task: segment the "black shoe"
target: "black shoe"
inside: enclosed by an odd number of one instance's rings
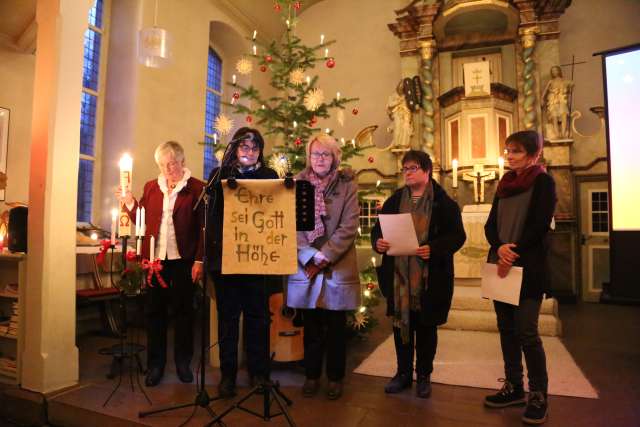
[[[327,394],[327,398],[330,400],[335,400],[339,399],[342,395],[343,389],[343,385],[341,381],[329,381],[328,385]]]
[[[312,397],[316,395],[319,388],[319,381],[316,379],[311,379],[307,378],[302,388],[302,393],[304,397]]]
[[[407,388],[410,388],[413,380],[411,373],[397,373],[387,384],[384,389],[385,393],[392,394],[398,393]]]
[[[546,393],[538,391],[534,391],[529,393],[527,405],[524,413],[522,417],[522,421],[527,424],[537,425],[545,422],[547,418],[548,403]]]
[[[503,379],[498,380],[504,382],[503,386],[496,394],[490,395],[485,397],[484,404],[485,406],[493,408],[501,408],[509,406],[520,405],[525,403],[524,394],[524,390],[522,384],[518,385],[514,385],[508,381]]]
[[[429,398],[431,395],[431,390],[430,375],[418,375],[417,377],[416,396],[420,398]]]
[[[223,376],[218,386],[218,393],[220,398],[230,398],[236,395],[236,385],[235,378],[227,377]]]
[[[151,367],[149,369],[145,379],[145,385],[148,387],[153,387],[157,385],[161,380],[163,376],[164,373],[162,368],[156,367]]]
[[[192,383],[194,378],[191,370],[188,364],[178,364],[180,365],[176,365],[176,371],[179,378],[181,382],[186,383]]]

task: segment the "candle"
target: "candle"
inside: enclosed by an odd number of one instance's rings
[[[233,85],[236,85],[237,81],[237,78],[235,74],[233,74],[232,77],[232,81]]]
[[[325,48],[324,55],[325,60],[327,58],[329,53],[329,49],[327,48]]]
[[[114,208],[111,212],[112,219],[111,226],[111,239],[110,241],[111,245],[115,245],[116,222],[117,220],[118,214],[118,210]]]
[[[136,240],[136,255],[141,255],[141,248],[142,238],[139,238],[139,236]]]
[[[355,139],[352,139],[351,142],[353,147],[356,148],[356,143]]]
[[[286,21],[287,28],[291,27],[290,26],[290,22],[288,18]]]
[[[457,189],[458,185],[458,160],[453,158],[452,163],[452,187]]]
[[[376,258],[372,256],[371,258],[371,262],[374,268],[376,265]]]
[[[132,160],[131,156],[126,152],[120,159],[119,163],[120,171],[120,181],[122,197],[125,198],[127,190],[130,190],[132,182]]]
[[[330,128],[326,128],[325,131],[326,134],[330,134],[331,130]]]
[[[499,156],[498,159],[498,172],[499,174],[498,179],[501,180],[504,174],[504,158],[501,156]]]
[[[293,127],[294,129],[297,128],[297,121],[293,121]]]
[[[381,182],[381,180],[377,180],[376,184],[376,188],[378,188],[380,186]]]
[[[336,93],[336,98],[339,102],[340,98],[341,95],[339,91]]]
[[[253,54],[254,56],[257,55],[257,48],[255,44],[254,44],[252,48]]]
[[[4,231],[0,231],[0,251],[1,253],[4,249],[4,235],[5,237]]]
[[[140,236],[140,229],[141,221],[140,217],[141,213],[140,207],[137,207],[136,210],[136,218],[135,231],[135,235],[136,237]]]
[[[255,40],[257,35],[257,30],[254,30],[252,39]]]
[[[155,257],[154,255],[155,245],[155,240],[154,236],[151,236],[149,241],[150,247],[150,254],[149,259],[150,261],[154,261]]]
[[[310,85],[310,80],[311,82],[310,76],[308,76],[307,75],[306,80],[307,85]]]
[[[345,143],[345,138],[343,137],[341,137],[340,141],[341,139],[341,143],[344,147]]]
[[[215,146],[218,142],[217,139],[217,135],[215,132],[213,135],[214,144]]]
[[[322,45],[324,42],[324,38],[325,38],[324,34],[321,34],[320,37],[320,44]]]
[[[145,207],[142,207],[141,212],[141,223],[140,236],[144,236],[146,233],[146,214]]]

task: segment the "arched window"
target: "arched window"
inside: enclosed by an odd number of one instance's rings
[[[208,53],[207,79],[206,98],[205,121],[205,141],[207,144],[204,148],[204,157],[203,174],[206,179],[213,168],[217,166],[217,162],[213,145],[219,137],[214,128],[214,124],[215,118],[220,114],[220,102],[222,94],[222,61],[219,55],[210,47]]]

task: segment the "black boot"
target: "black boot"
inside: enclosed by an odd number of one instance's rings
[[[398,393],[405,389],[410,388],[412,383],[412,377],[411,373],[401,373],[399,372],[390,380],[385,387],[385,393],[392,394]]]
[[[531,391],[529,394],[526,408],[522,418],[522,421],[527,424],[537,425],[542,424],[546,421],[547,417],[548,404],[547,401],[547,393],[536,391]]]
[[[418,375],[417,377],[416,396],[420,398],[429,398],[431,394],[431,390],[430,375]]]
[[[218,386],[218,391],[219,397],[224,398],[228,398],[232,397],[236,395],[236,382],[234,377],[228,376],[223,375],[220,382]]]
[[[485,406],[493,408],[501,408],[516,405],[525,404],[523,384],[515,385],[504,379],[499,379],[505,383],[502,388],[495,394],[486,396],[484,402]]]

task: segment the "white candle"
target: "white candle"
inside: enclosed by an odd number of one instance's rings
[[[252,39],[255,40],[257,35],[257,30],[254,30]]]
[[[310,76],[308,76],[307,75],[306,80],[307,85],[310,85],[310,80],[311,82]]]
[[[343,137],[341,137],[340,141],[341,139],[341,143],[344,147],[345,143],[345,138]]]
[[[297,121],[293,121],[293,127],[294,129],[297,128]]]
[[[137,207],[136,210],[136,216],[135,233],[135,237],[140,236],[140,231],[141,219],[140,214],[141,216],[141,211],[140,207]]]
[[[376,265],[376,258],[372,256],[371,258],[371,262],[374,268]]]
[[[233,85],[236,85],[237,81],[237,78],[235,74],[233,74],[232,77],[232,81]]]
[[[321,34],[320,37],[320,44],[322,45],[324,42],[324,38],[325,38],[324,34]]]
[[[111,245],[115,245],[116,222],[117,220],[118,214],[118,210],[114,208],[111,212],[112,219],[111,226],[111,239],[110,241]]]
[[[257,55],[257,48],[255,44],[254,44],[252,48],[253,54],[254,56]]]
[[[326,128],[325,131],[326,134],[330,134],[331,130],[330,128]]]
[[[336,99],[339,100],[340,100],[340,97],[341,95],[339,91],[336,93]]]
[[[122,197],[124,198],[126,195],[126,191],[131,188],[132,182],[132,160],[131,156],[126,152],[120,159],[119,163],[120,171],[120,181]]]
[[[381,182],[381,180],[377,180],[376,184],[376,188],[378,188],[380,186]]]
[[[287,18],[286,23],[288,29],[290,26],[290,22]]]
[[[141,212],[141,223],[140,236],[145,236],[146,232],[146,214],[145,207],[142,207]]]
[[[154,255],[155,245],[155,240],[154,236],[151,236],[149,241],[150,247],[150,254],[149,259],[150,261],[154,261],[155,257]]]
[[[136,241],[136,255],[141,255],[141,248],[142,238],[137,238]]]
[[[325,60],[327,58],[329,53],[329,49],[327,48],[325,48],[324,56]]]
[[[216,145],[218,141],[217,140],[217,135],[215,132],[213,135],[214,145]]]
[[[499,174],[498,179],[502,179],[504,172],[504,158],[501,156],[499,156],[498,161],[498,172]]]
[[[353,139],[351,141],[353,147],[356,148],[356,141],[357,140]]]
[[[457,189],[458,185],[458,160],[453,158],[452,163],[452,187]]]

